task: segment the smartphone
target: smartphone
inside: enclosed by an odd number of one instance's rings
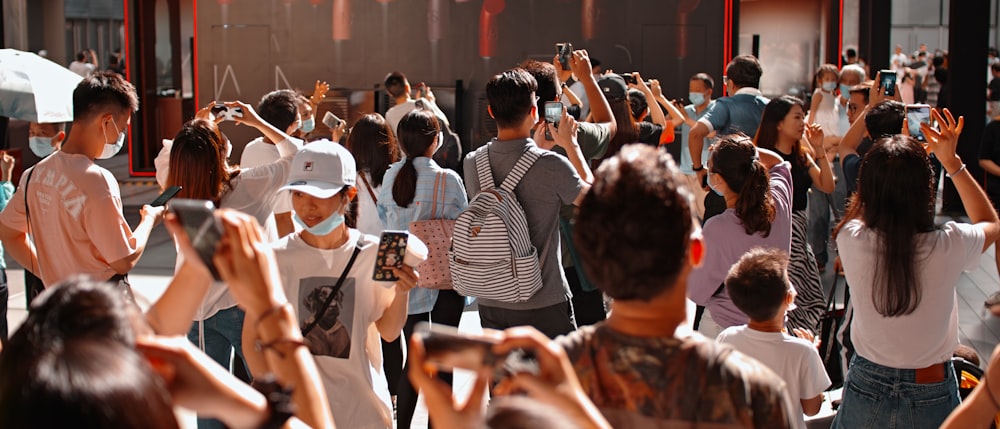
[[[492,348],[499,343],[497,339],[486,336],[459,332],[457,328],[439,324],[431,325],[426,322],[420,322],[414,329],[414,335],[421,339],[424,346],[426,362],[442,371],[450,372],[459,369],[477,371],[483,368],[492,368],[495,380],[518,373],[528,373],[539,375],[540,369],[537,358],[532,352],[518,348],[506,354],[495,353]]]
[[[326,126],[332,130],[336,128],[341,125],[344,121],[331,112],[327,110],[322,121]]]
[[[626,74],[621,75],[626,84],[628,84],[637,85],[638,81],[634,74],[630,73],[626,73]]]
[[[168,203],[167,210],[177,216],[192,245],[203,262],[209,269],[215,280],[221,280],[213,261],[220,240],[222,236],[222,228],[214,213],[215,207],[211,200],[175,199]]]
[[[243,118],[243,112],[242,108],[238,107],[230,108],[224,104],[215,104],[211,110],[212,114],[216,117],[221,117],[225,120],[232,121],[236,117]]]
[[[375,267],[373,275],[373,279],[377,281],[397,281],[399,279],[392,270],[392,268],[402,268],[409,234],[405,231],[383,231],[381,237],[375,263]]]
[[[159,207],[164,205],[181,191],[183,187],[177,186],[171,186],[166,189],[155,199],[148,205],[155,207]]]
[[[544,110],[545,118],[546,122],[556,125],[560,122],[563,112],[564,108],[563,104],[559,101],[549,101],[544,104]]]
[[[906,106],[906,114],[909,131],[910,136],[921,142],[927,141],[920,127],[920,125],[925,123],[931,125],[930,106],[926,104],[913,104]]]
[[[896,71],[890,70],[880,70],[880,79],[879,86],[883,92],[884,95],[889,96],[894,96],[897,77]]]
[[[563,43],[557,43],[556,48],[558,59],[563,70],[570,70],[570,57],[573,51],[573,45],[567,41]]]

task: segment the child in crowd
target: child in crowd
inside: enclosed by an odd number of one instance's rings
[[[817,69],[813,78],[814,91],[812,96],[808,119],[807,123],[821,125],[827,140],[839,139],[840,132],[838,110],[840,105],[835,94],[839,80],[839,72],[836,66],[831,64],[824,64]],[[829,148],[829,143],[824,145]]]
[[[417,276],[412,267],[405,265],[400,269],[392,269],[400,279],[395,283],[372,280],[379,248],[378,239],[346,226],[344,221],[346,212],[358,192],[355,186],[357,174],[354,158],[344,146],[323,140],[308,144],[293,160],[287,186],[280,189],[291,193],[293,220],[303,229],[282,239],[273,245],[284,288],[300,324],[304,341],[314,358],[325,387],[336,426],[353,428],[392,428],[390,397],[380,363],[382,352],[378,336],[390,342],[398,337],[406,320],[409,290],[415,287]],[[414,246],[418,240],[411,236],[408,245]]]
[[[779,250],[756,248],[746,253],[729,271],[725,284],[733,303],[751,319],[747,325],[729,327],[718,335],[717,341],[729,344],[741,352],[758,360],[780,375],[787,385],[789,395],[794,399],[799,398],[799,427],[805,429],[805,423],[802,414],[815,415],[820,409],[823,399],[822,393],[831,383],[817,349],[811,341],[784,333],[785,315],[795,298],[795,294],[787,275],[788,255]],[[811,339],[812,334],[806,331],[795,330],[797,334]]]

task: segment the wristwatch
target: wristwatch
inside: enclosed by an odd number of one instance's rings
[[[706,168],[702,165],[696,167],[692,166],[692,170],[696,172],[699,172],[704,170]]]

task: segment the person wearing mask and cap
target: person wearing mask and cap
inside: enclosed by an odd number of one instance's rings
[[[87,275],[94,279],[118,284],[125,294],[132,294],[125,275],[134,267],[144,250],[153,227],[162,217],[163,208],[146,205],[140,210],[141,220],[133,232],[122,213],[122,204],[118,182],[109,171],[94,163],[94,159],[107,159],[117,154],[123,146],[132,113],[138,109],[138,99],[134,87],[120,76],[111,72],[99,72],[82,80],[73,93],[74,115],[72,131],[60,150],[47,157],[25,173],[7,208],[0,215],[0,239],[14,260],[40,277],[45,285],[53,285],[76,275]],[[30,296],[41,291],[26,291]]]

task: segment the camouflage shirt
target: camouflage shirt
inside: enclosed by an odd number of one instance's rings
[[[614,427],[629,428],[794,428],[797,416],[782,379],[762,364],[726,346],[707,339],[696,333],[686,338],[640,338],[617,333],[602,323],[579,330],[556,340],[565,348],[586,393]]]

